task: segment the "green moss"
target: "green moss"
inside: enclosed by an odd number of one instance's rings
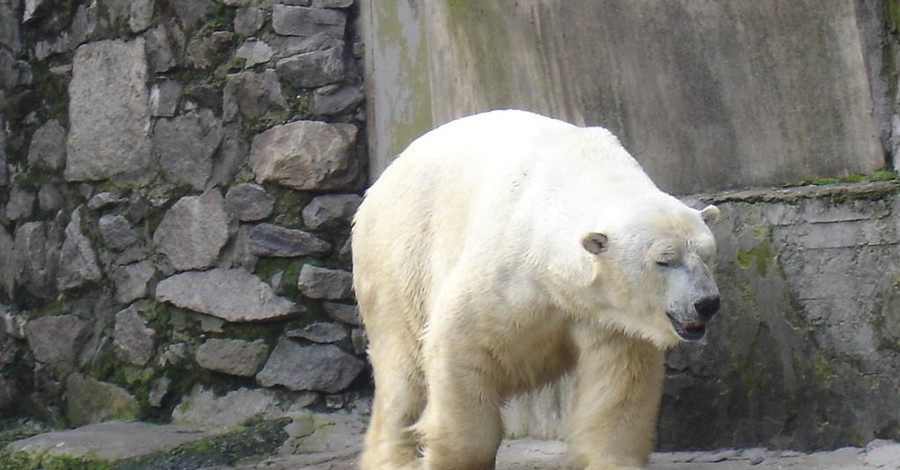
[[[150,468],[201,468],[222,465],[232,465],[245,458],[268,455],[276,451],[288,437],[283,428],[291,421],[288,417],[282,419],[252,423],[227,434],[200,440],[180,446],[172,451],[144,456],[117,462],[110,466],[110,470],[142,470]]]
[[[893,1],[885,1],[883,3],[885,10],[885,20],[891,33],[900,33],[900,3]]]
[[[215,8],[211,16],[201,28],[199,34],[204,35],[210,34],[214,31],[233,31],[233,26],[236,13],[236,7],[231,7],[220,2],[216,2]]]
[[[746,250],[738,250],[737,257],[737,262],[740,267],[745,270],[754,267],[757,275],[764,278],[775,259],[771,243],[767,240],[765,240],[754,247]]]
[[[820,382],[825,382],[835,375],[833,368],[829,364],[827,360],[822,356],[818,356],[815,360],[813,366],[812,372],[815,379]]]
[[[898,179],[898,173],[891,169],[883,169],[867,175],[865,174],[855,173],[841,177],[822,177],[795,181],[785,185],[785,187],[805,186],[809,185],[818,186],[825,186],[842,183],[872,182],[883,181],[890,181]]]
[[[894,170],[886,169],[873,173],[869,178],[870,181],[889,181],[898,179],[898,172]]]
[[[266,187],[267,191],[276,197],[273,213],[276,214],[273,223],[282,226],[290,228],[304,228],[301,216],[301,210],[313,197],[311,194],[280,187]]]
[[[38,309],[24,311],[26,319],[34,319],[46,316],[53,316],[66,314],[68,311],[66,304],[61,300],[54,300],[48,302]]]

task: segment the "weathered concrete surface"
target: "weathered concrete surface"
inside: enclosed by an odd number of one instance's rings
[[[856,0],[780,2],[776,0],[705,2],[685,0],[661,3],[652,0],[507,1],[469,4],[447,0],[431,2],[385,2],[369,0],[362,3],[366,34],[372,179],[415,136],[456,117],[490,109],[508,107],[529,109],[577,123],[610,127],[664,189],[682,194],[728,188],[777,184],[820,176],[842,176],[853,172],[870,173],[885,165],[880,137],[888,119],[872,109],[884,99],[871,93],[880,77],[868,75],[867,60],[880,43],[863,40],[875,18],[857,14]]]

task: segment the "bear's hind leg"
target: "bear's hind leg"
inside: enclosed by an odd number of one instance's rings
[[[403,350],[412,347],[405,342],[400,342],[370,345],[369,355],[372,362],[375,382],[375,394],[371,419],[365,439],[365,449],[361,457],[361,469],[367,470],[415,469],[420,456],[418,440],[410,428],[421,416],[425,403],[425,388],[422,375],[416,360],[417,352]]]

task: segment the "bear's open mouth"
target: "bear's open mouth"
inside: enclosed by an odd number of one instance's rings
[[[705,322],[701,321],[687,322],[682,322],[676,319],[671,313],[667,312],[667,315],[677,335],[683,339],[689,341],[698,341],[704,337],[706,330]]]

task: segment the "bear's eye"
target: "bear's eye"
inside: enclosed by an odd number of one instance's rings
[[[664,253],[659,256],[656,262],[658,266],[667,268],[676,267],[679,263],[677,254],[673,253]]]

